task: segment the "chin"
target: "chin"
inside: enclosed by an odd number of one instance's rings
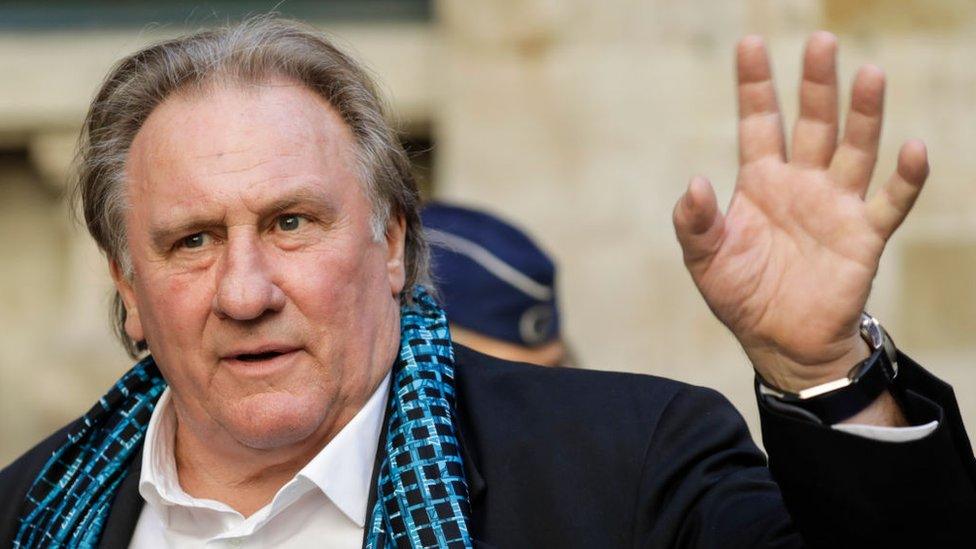
[[[316,434],[328,417],[329,404],[308,396],[301,396],[286,392],[274,392],[247,396],[238,401],[226,418],[225,428],[243,445],[256,449],[274,449],[299,443]]]

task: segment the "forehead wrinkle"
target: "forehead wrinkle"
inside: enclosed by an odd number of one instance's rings
[[[166,213],[147,204],[157,214],[172,218],[175,210],[181,215],[214,201],[223,210],[220,219],[225,223],[228,192],[242,202],[248,210],[273,209],[303,201],[328,204],[328,198],[348,181],[359,185],[355,139],[351,130],[332,105],[313,92],[300,85],[285,85],[301,92],[302,98],[265,95],[262,91],[245,93],[245,106],[233,105],[234,89],[193,97],[175,96],[163,103],[142,128],[153,126],[154,130],[135,136],[139,144],[138,159],[130,158],[136,173],[130,173],[131,190],[138,194],[160,192],[169,194],[173,204]],[[288,158],[309,157],[310,163],[297,163],[301,170],[337,176],[335,186],[320,179],[315,185],[325,188],[299,190],[297,200],[268,199],[279,193],[279,182],[308,177],[311,173],[299,174]],[[187,136],[185,125],[186,107],[208,119],[219,113],[218,126],[222,132],[208,134],[206,128]],[[180,179],[194,187],[191,197],[187,197],[185,185],[178,197],[167,192],[168,180]],[[284,104],[298,119],[298,123],[290,124],[272,112]],[[258,138],[256,142],[243,144],[235,138],[235,127]],[[254,118],[244,118],[253,106],[261,107],[262,100],[268,109],[261,108]],[[222,157],[230,163],[226,170],[219,169]],[[275,134],[276,139],[264,140],[268,130]],[[244,167],[233,167],[235,161],[248,161]],[[224,182],[231,184],[220,193],[214,185],[221,187]],[[240,179],[233,178],[251,170],[257,171]],[[228,174],[232,179],[208,180]],[[209,215],[202,218],[215,221],[218,217]],[[182,157],[185,162],[167,162]],[[229,139],[210,139],[223,135]],[[213,191],[225,196],[219,198]],[[270,112],[271,118],[262,115]]]
[[[228,175],[245,173],[267,164],[273,161],[273,158],[265,158],[256,161],[248,165],[236,168],[216,169],[204,174],[208,176],[221,175]],[[223,153],[215,153],[218,158],[223,157]],[[212,157],[215,155],[208,155]]]
[[[281,213],[289,209],[308,204],[318,211],[327,210],[327,213],[334,213],[335,209],[332,196],[333,192],[325,182],[317,177],[302,177],[299,182],[292,185],[273,185],[273,180],[262,183],[272,188],[269,192],[259,192],[254,196],[245,196],[246,189],[240,190],[240,197],[246,208],[259,216],[265,216],[276,213]],[[283,178],[291,180],[295,178]]]
[[[244,147],[243,148],[225,151],[220,151],[208,153],[203,153],[192,156],[195,160],[204,160],[212,158],[220,158],[226,155],[240,154],[241,153],[247,152],[251,149]]]
[[[257,87],[244,87],[234,83],[215,83],[202,93],[178,93],[163,101],[145,122],[144,129],[151,125],[157,126],[147,145],[151,156],[167,155],[199,160],[233,159],[241,154],[252,154],[268,158],[300,156],[304,153],[326,161],[334,159],[346,164],[355,157],[356,140],[349,127],[332,105],[318,94],[298,82],[280,78],[270,78]],[[220,131],[213,133],[213,127],[185,125],[186,111],[174,117],[174,108],[177,112],[188,109],[204,118],[218,118]],[[241,142],[245,135],[257,136],[257,141]],[[233,168],[226,172],[246,171],[248,168]],[[274,150],[264,149],[261,145],[274,145]],[[269,132],[275,134],[276,139],[269,139]],[[285,90],[286,96],[274,93]]]

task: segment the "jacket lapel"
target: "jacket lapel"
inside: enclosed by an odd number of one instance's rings
[[[483,494],[486,487],[485,481],[477,467],[476,458],[472,445],[466,440],[464,435],[465,427],[462,413],[458,410],[460,406],[456,404],[455,415],[455,426],[460,445],[465,475],[469,491],[469,502],[472,509]],[[370,492],[367,504],[366,513],[367,521],[364,528],[363,548],[366,546],[366,537],[369,533],[372,510],[376,503],[378,475],[381,463],[386,456],[385,443],[385,427],[388,421],[389,409],[388,407],[380,431],[376,454],[373,468]],[[473,545],[475,549],[494,549],[494,546],[475,539],[474,536],[477,531],[477,525],[471,523]],[[394,390],[394,384],[390,383],[390,391]]]
[[[99,547],[105,549],[112,549],[122,547],[127,547],[130,543],[144,504],[138,489],[140,479],[142,458],[142,448],[140,447],[128,469],[127,475],[123,480],[113,503],[100,540]]]
[[[469,492],[469,506],[471,510],[470,525],[472,540],[474,549],[494,549],[493,545],[481,541],[476,538],[480,530],[480,526],[476,521],[474,509],[479,503],[484,494],[486,487],[486,483],[477,466],[477,455],[471,442],[465,438],[465,424],[458,410],[454,410],[457,415],[455,423],[460,446],[464,469]]]
[[[469,501],[472,507],[482,496],[486,487],[486,483],[477,466],[477,455],[472,444],[465,435],[465,423],[461,414],[458,410],[455,410],[456,420],[457,436],[459,440],[466,480],[468,485],[469,493]]]

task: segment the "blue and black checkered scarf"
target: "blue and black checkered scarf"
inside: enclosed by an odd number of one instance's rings
[[[470,547],[468,490],[453,417],[454,403],[454,359],[446,317],[434,300],[422,287],[416,288],[412,303],[401,308],[401,349],[393,370],[386,424],[382,440],[384,457],[378,472],[375,503],[366,528],[364,547],[371,549],[437,547]],[[49,547],[95,547],[98,543],[117,491],[142,443],[154,407],[166,384],[151,356],[137,363],[76,423],[62,446],[56,450],[41,470],[28,493],[14,545],[18,548]]]

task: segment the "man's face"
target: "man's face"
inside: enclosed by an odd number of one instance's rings
[[[375,241],[370,227],[371,207],[357,173],[353,134],[326,101],[298,84],[279,80],[258,87],[219,86],[205,93],[170,97],[152,113],[134,139],[127,164],[128,207],[125,226],[135,275],[129,281],[112,269],[128,309],[127,332],[134,339],[145,339],[171,389],[180,427],[215,443],[234,441],[252,448],[275,448],[317,437],[328,439],[361,407],[392,365],[399,343],[398,295],[404,284],[402,220],[393,219],[383,240]]]

